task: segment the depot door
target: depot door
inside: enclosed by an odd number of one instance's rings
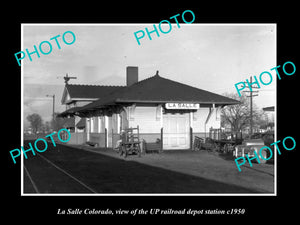
[[[190,147],[190,128],[189,113],[167,113],[163,115],[163,149],[189,149]]]

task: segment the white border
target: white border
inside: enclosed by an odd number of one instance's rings
[[[24,103],[23,99],[24,97],[24,76],[23,61],[21,61],[21,142],[20,146],[23,146],[24,140]],[[21,151],[21,196],[25,195],[24,192],[24,179],[23,181],[24,175],[24,171],[23,167],[24,163],[23,151]],[[21,24],[21,49],[24,49],[23,43],[23,39],[24,31],[23,24]]]
[[[21,150],[21,196],[277,196],[277,153],[278,152],[274,151],[275,158],[274,156],[274,193],[261,193],[263,194],[257,193],[232,193],[228,194],[228,193],[197,194],[193,193],[194,194],[186,193],[181,194],[169,193],[164,193],[144,194],[146,193],[132,194],[113,193],[105,194],[72,194],[62,193],[64,194],[48,193],[43,194],[37,193],[34,194],[30,193],[24,193],[24,173],[23,166],[24,164],[23,153]],[[62,23],[42,23],[38,24],[34,23],[21,23],[21,51],[23,48],[24,25],[37,26],[100,26],[123,26],[150,25],[154,25],[149,23],[132,23],[128,24],[110,23],[68,23],[70,24]],[[237,23],[239,24],[233,23],[220,24],[216,23],[205,23],[201,24],[197,23],[191,24],[180,24],[180,26],[243,26],[247,26],[251,25],[256,26],[274,25],[275,33],[275,46],[276,52],[275,61],[277,66],[277,23]],[[23,86],[24,82],[23,77],[23,61],[21,61],[21,146],[23,146],[23,132],[24,128],[23,117],[24,116],[23,111],[24,109],[23,104],[24,90]],[[275,98],[276,98],[274,117],[275,121],[275,141],[277,141],[277,79],[274,79],[276,88]]]

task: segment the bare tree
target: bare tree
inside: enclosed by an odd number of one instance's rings
[[[221,113],[222,122],[222,126],[226,125],[230,125],[231,129],[232,132],[236,133],[241,131],[250,125],[250,108],[249,101],[246,96],[242,96],[240,97],[236,94],[230,94],[226,93],[222,95],[238,100],[241,104],[225,106],[222,110]],[[258,119],[261,116],[259,111],[255,105],[254,103],[253,108],[253,121],[258,121]]]
[[[42,127],[42,119],[40,115],[36,113],[32,113],[34,114],[31,114],[27,116],[27,120],[30,122],[32,130],[34,134],[38,134],[37,133]]]

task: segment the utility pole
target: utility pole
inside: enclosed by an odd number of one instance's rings
[[[258,89],[258,87],[252,87],[252,75],[250,78],[251,89],[250,90],[250,87],[246,85],[249,90],[250,91],[242,91],[245,92],[250,92],[250,95],[245,97],[251,98],[250,99],[250,137],[252,136],[253,132],[253,97],[255,97],[259,95],[257,94],[253,94],[253,92],[256,93],[260,92],[257,90],[258,91],[253,91],[252,89]]]
[[[46,97],[52,97],[53,99],[53,106],[52,113],[53,121],[55,121],[55,113],[54,115],[55,111],[55,94],[51,95],[46,95]]]

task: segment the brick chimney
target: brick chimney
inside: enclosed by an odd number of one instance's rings
[[[130,86],[138,82],[138,67],[132,66],[127,66],[126,69],[126,82],[127,86]]]

